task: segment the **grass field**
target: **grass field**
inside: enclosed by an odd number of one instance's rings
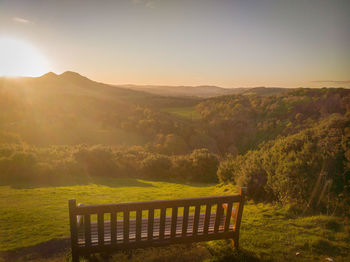
[[[185,118],[194,120],[199,119],[200,119],[201,116],[200,115],[195,109],[195,107],[172,107],[170,108],[164,108],[162,111]]]
[[[217,241],[186,246],[179,246],[136,251],[132,255],[123,253],[116,256],[115,261],[131,260],[136,261],[164,261],[203,261],[232,261],[235,257],[240,261],[323,261],[326,257],[330,257],[337,261],[350,261],[350,231],[348,226],[338,218],[323,216],[293,217],[288,209],[265,204],[255,204],[248,201],[243,214],[241,237],[241,243],[242,251],[234,253],[227,241]],[[61,187],[50,187],[22,189],[5,186],[0,186],[0,250],[4,254],[10,250],[19,250],[29,246],[34,246],[58,238],[64,238],[69,235],[68,218],[68,199],[75,198],[80,202],[87,204],[137,201],[228,194],[235,192],[235,188],[230,186],[214,185],[190,185],[129,179],[111,179],[100,181],[96,184]],[[38,260],[41,261],[61,261],[63,257],[57,258],[50,256],[50,260]],[[21,258],[17,261],[27,261]]]

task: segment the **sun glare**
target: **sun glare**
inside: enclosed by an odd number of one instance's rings
[[[44,56],[34,47],[27,42],[11,38],[0,37],[0,76],[38,76],[50,71],[48,62]]]

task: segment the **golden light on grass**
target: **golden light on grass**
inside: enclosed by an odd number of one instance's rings
[[[41,53],[39,50],[30,44],[24,41],[17,39],[5,37],[0,37],[0,76],[38,76],[43,74],[49,71],[49,64],[47,60]]]

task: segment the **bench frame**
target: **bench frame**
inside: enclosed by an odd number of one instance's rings
[[[79,256],[88,256],[93,253],[106,252],[121,250],[161,246],[176,244],[189,243],[222,239],[232,239],[234,247],[239,248],[239,234],[246,189],[240,187],[239,194],[226,196],[214,196],[195,198],[164,200],[125,203],[93,205],[76,205],[76,199],[69,200],[69,210],[72,254],[72,262],[79,262]],[[97,243],[92,244],[91,235],[91,215],[97,214],[97,228],[98,238]],[[129,232],[130,212],[136,212],[135,227],[135,238],[129,240]],[[141,238],[142,216],[142,211],[148,211],[147,226],[147,238]],[[117,239],[117,213],[123,213],[122,228],[123,226],[122,242]],[[154,213],[156,209],[160,210],[159,225],[159,236],[154,236],[153,231],[154,227],[153,224],[155,220]],[[105,226],[104,215],[110,213],[110,220],[107,224],[110,225],[110,241],[105,243]],[[169,225],[170,235],[165,238],[165,220],[170,217],[166,217],[166,209],[171,209],[171,224]],[[192,232],[188,232],[189,207],[195,207],[193,218],[193,227]],[[183,208],[183,215],[181,221],[181,226],[182,230],[178,234],[178,227],[180,226],[178,212],[178,208]],[[83,228],[84,244],[79,244],[79,233]],[[203,221],[202,232],[198,232],[199,228],[199,217],[203,215]],[[200,210],[200,206],[205,206],[205,213],[201,215]],[[215,214],[211,211],[214,204],[216,207]],[[216,218],[211,221],[213,214]],[[209,231],[210,222],[212,227]],[[232,205],[237,204],[236,208]],[[231,222],[233,218],[233,225]]]

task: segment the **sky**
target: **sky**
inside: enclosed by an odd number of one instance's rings
[[[77,72],[97,81],[114,84],[175,85],[216,85],[229,88],[236,87],[268,86],[279,87],[312,87],[337,86],[350,87],[350,0],[344,0],[186,0],[48,0],[0,0],[0,76],[7,75],[38,76],[49,71],[60,73],[68,70]]]

